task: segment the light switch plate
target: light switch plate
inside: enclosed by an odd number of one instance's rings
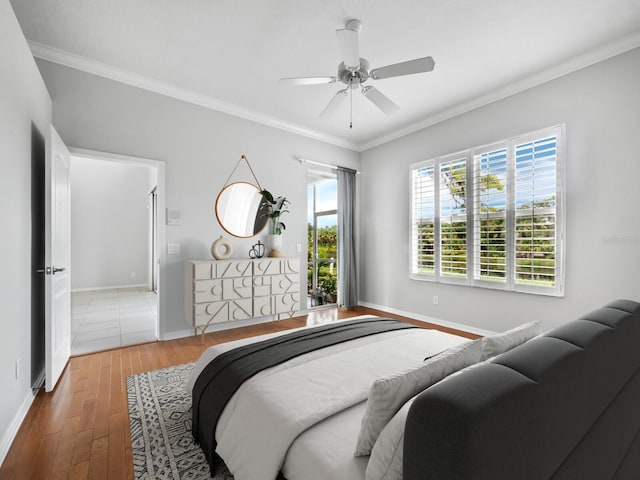
[[[176,255],[180,253],[180,244],[170,243],[168,244],[167,245],[167,254],[170,255]]]
[[[167,225],[171,226],[175,226],[182,225],[182,214],[180,210],[166,208]]]

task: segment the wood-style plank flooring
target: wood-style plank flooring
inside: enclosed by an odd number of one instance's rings
[[[213,344],[309,325],[322,323],[363,314],[372,314],[406,320],[421,326],[438,329],[472,338],[476,335],[449,329],[362,307],[351,309],[330,309],[315,311],[306,316],[206,334],[203,342],[200,336],[121,348],[72,358],[53,392],[39,391],[0,469],[0,480],[53,479],[134,479],[125,382],[127,376],[196,360],[204,349]]]

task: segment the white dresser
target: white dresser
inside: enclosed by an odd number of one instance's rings
[[[300,258],[263,258],[262,259],[185,261],[185,319],[189,325],[193,327],[195,333],[204,333],[209,326],[213,324],[266,316],[292,315],[300,309]]]

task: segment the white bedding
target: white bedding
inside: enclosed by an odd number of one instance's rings
[[[282,470],[285,477],[289,480],[359,480],[364,479],[369,457],[363,456],[355,457],[353,453],[365,408],[366,402],[361,402],[339,413],[328,418],[308,429],[294,441],[287,454]]]
[[[420,363],[425,357],[466,341],[464,338],[432,330],[410,329],[385,333],[343,343],[303,355],[259,373],[243,384],[227,405],[216,428],[217,451],[237,480],[274,480],[281,467],[288,480],[343,479],[355,480],[363,478],[367,460],[352,457],[366,398],[372,383],[376,378]],[[288,331],[210,347],[196,364],[193,379],[217,355],[232,348],[290,332]]]

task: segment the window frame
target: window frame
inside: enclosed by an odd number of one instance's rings
[[[565,219],[566,197],[565,187],[566,157],[565,148],[566,128],[564,124],[560,124],[511,137],[507,139],[414,163],[409,167],[410,187],[410,265],[409,272],[410,279],[447,284],[453,284],[500,290],[560,297],[564,297],[565,281]],[[516,172],[516,146],[553,136],[556,140],[555,151],[555,208],[555,229],[555,286],[532,285],[516,281],[516,240],[517,218],[527,215],[516,208],[515,178]],[[476,268],[481,252],[476,241],[476,223],[479,213],[480,203],[475,186],[477,166],[476,159],[481,155],[502,149],[506,148],[506,203],[505,282],[476,278]],[[462,278],[453,278],[441,273],[441,251],[440,170],[441,164],[462,158],[466,159],[466,180],[465,197],[466,219],[466,276]],[[433,181],[434,245],[434,260],[433,273],[418,273],[418,241],[416,209],[417,196],[414,172],[426,167],[432,168],[435,176]]]

